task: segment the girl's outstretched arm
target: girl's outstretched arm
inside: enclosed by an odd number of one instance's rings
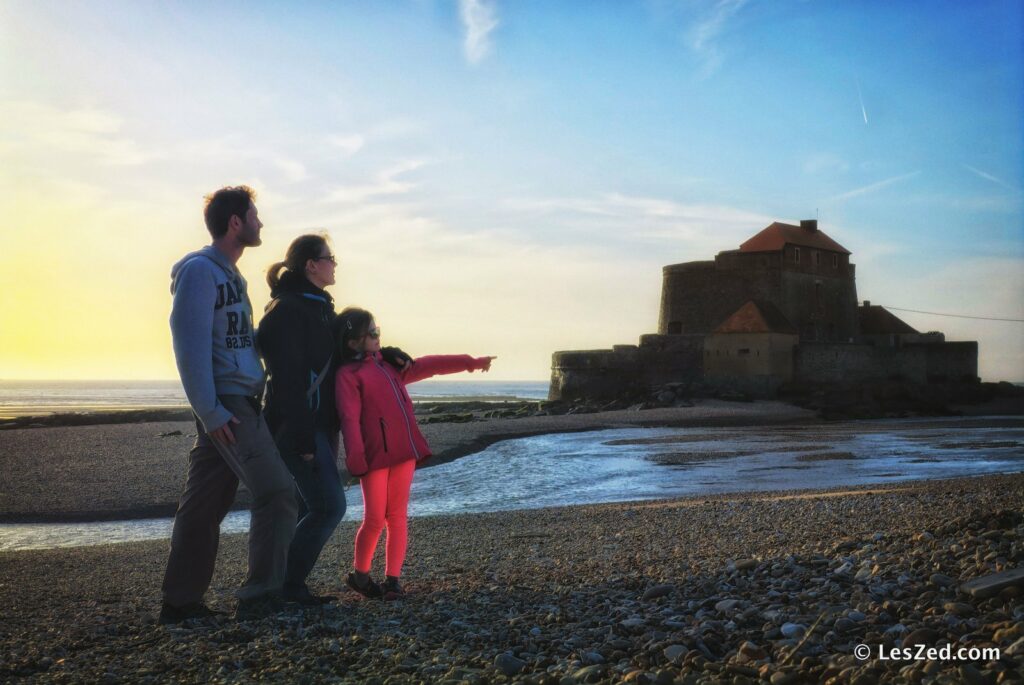
[[[339,370],[336,377],[335,395],[336,403],[346,454],[346,467],[350,474],[357,477],[364,475],[368,472],[368,467],[361,427],[362,400],[355,375]]]
[[[449,374],[467,371],[471,372],[476,370],[489,371],[492,360],[497,358],[492,356],[474,357],[467,355],[432,355],[416,358],[412,364],[407,363],[401,371],[402,383],[409,384],[437,375]]]

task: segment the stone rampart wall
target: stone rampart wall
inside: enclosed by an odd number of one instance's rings
[[[848,383],[884,380],[908,380],[920,383],[969,380],[977,379],[977,342],[958,342],[933,344],[910,344],[899,347],[879,347],[862,344],[802,343],[796,348],[794,376],[796,381]]]
[[[639,345],[621,345],[611,349],[555,352],[552,357],[552,370],[549,399],[571,401],[576,399],[607,400],[646,396],[654,387],[667,383],[699,380],[702,376],[702,360],[703,336],[666,336],[643,335]]]

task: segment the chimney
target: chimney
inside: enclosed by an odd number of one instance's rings
[[[805,230],[812,233],[817,232],[817,220],[816,219],[812,220],[801,220],[800,225],[801,229]]]

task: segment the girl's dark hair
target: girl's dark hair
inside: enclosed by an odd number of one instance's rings
[[[320,258],[325,247],[328,247],[328,239],[326,234],[308,234],[297,237],[290,245],[286,253],[285,260],[272,264],[267,271],[267,282],[272,291],[277,288],[280,281],[282,269],[304,275],[305,265],[308,260]]]
[[[355,359],[359,353],[351,349],[348,344],[350,340],[357,340],[366,335],[374,318],[369,311],[356,307],[346,307],[335,319],[334,328],[336,345],[341,363]]]

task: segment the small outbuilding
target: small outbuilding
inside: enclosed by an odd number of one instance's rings
[[[704,376],[708,383],[721,388],[767,395],[773,394],[779,385],[793,379],[793,351],[799,340],[798,332],[775,305],[769,302],[751,300],[743,305],[716,328],[704,341]]]

